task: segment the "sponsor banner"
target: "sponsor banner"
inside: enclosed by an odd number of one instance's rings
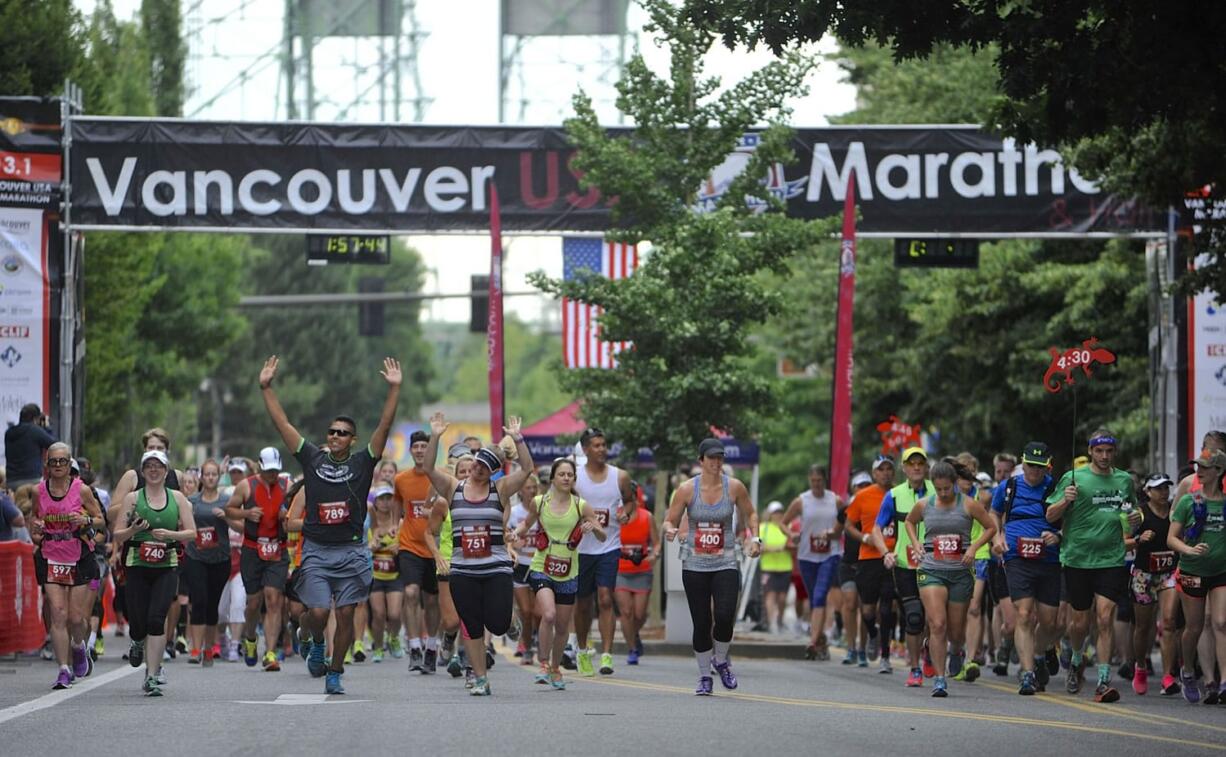
[[[49,405],[48,376],[49,335],[47,322],[46,237],[42,211],[30,209],[0,208],[0,421],[16,424],[20,408],[27,403],[36,403],[46,411]],[[0,440],[0,461],[3,461],[3,448]]]
[[[263,231],[362,231],[369,233],[476,231],[489,228],[488,183],[497,185],[505,231],[604,231],[610,222],[609,200],[595,188],[580,188],[573,148],[561,128],[455,127],[281,123],[194,122],[162,119],[76,117],[71,120],[73,228],[208,229]],[[820,218],[839,213],[850,177],[855,176],[863,235],[947,235],[1132,234],[1162,231],[1165,219],[1133,202],[1105,195],[1096,184],[1063,165],[1057,152],[994,137],[972,126],[892,126],[795,130],[793,163],[773,165],[762,181],[795,218]],[[746,134],[725,161],[696,192],[697,208],[713,208],[758,144],[758,134]]]
[[[1188,430],[1190,435],[1188,447],[1192,455],[1197,454],[1205,434],[1212,430],[1226,429],[1226,303],[1218,303],[1218,294],[1206,290],[1189,299],[1187,325],[1188,341]],[[1206,259],[1202,255],[1196,262],[1203,265]]]
[[[21,207],[58,210],[62,195],[60,185],[62,178],[61,137],[61,106],[59,101],[28,97],[0,97],[0,207]]]
[[[583,454],[576,442],[564,443],[554,436],[535,436],[525,435],[525,441],[537,466],[547,465],[559,457],[573,457]],[[723,438],[723,442],[726,450],[725,462],[735,467],[749,467],[757,464],[760,460],[760,446],[755,442],[746,442],[731,438]],[[639,449],[631,464],[637,467],[654,467],[654,457],[650,449]],[[614,442],[609,448],[609,456],[612,461],[621,457],[626,448],[621,442]]]

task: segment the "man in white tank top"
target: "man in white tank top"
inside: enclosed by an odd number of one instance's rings
[[[612,654],[615,631],[614,595],[621,549],[620,527],[634,517],[637,504],[628,472],[607,464],[608,448],[605,436],[600,430],[589,428],[579,437],[587,462],[577,470],[576,492],[592,507],[607,537],[602,543],[591,534],[585,534],[579,545],[579,584],[574,619],[579,652],[577,657],[579,672],[585,676],[594,676],[593,658],[595,651],[589,645],[588,640],[593,612],[592,598],[595,593],[599,608],[599,625],[602,647],[600,673],[607,676],[613,673]]]

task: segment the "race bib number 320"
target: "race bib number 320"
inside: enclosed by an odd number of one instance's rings
[[[350,514],[349,504],[346,500],[341,502],[323,503],[318,506],[319,516],[320,523],[326,525],[337,525],[345,523],[349,520]]]

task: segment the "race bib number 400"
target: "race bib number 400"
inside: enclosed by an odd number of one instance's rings
[[[320,523],[326,525],[339,525],[345,523],[349,520],[350,514],[349,504],[346,500],[340,502],[322,503],[318,506],[319,518]]]
[[[467,558],[483,558],[491,556],[491,544],[489,526],[465,526],[461,533],[461,545],[463,556]]]
[[[67,586],[74,586],[76,578],[76,566],[73,564],[60,563],[48,561],[47,566],[47,582],[49,583]]]
[[[723,524],[710,522],[698,522],[695,529],[694,546],[694,551],[701,554],[718,554],[723,552],[725,545]]]

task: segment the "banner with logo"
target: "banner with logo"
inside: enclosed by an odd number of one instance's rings
[[[602,231],[610,225],[609,200],[596,187],[581,188],[572,145],[560,128],[458,127],[185,121],[151,119],[76,117],[70,122],[72,228],[195,229],[274,231],[356,231],[382,233],[486,230],[489,219],[487,183],[497,185],[504,231]],[[795,130],[793,164],[774,164],[762,181],[795,218],[820,218],[838,214],[852,175],[858,188],[861,235],[971,234],[980,236],[1095,233],[1134,234],[1162,231],[1165,220],[1133,201],[1107,196],[1097,185],[1064,165],[1058,152],[991,136],[972,126],[876,126]],[[758,144],[758,134],[746,134],[725,161],[697,191],[697,208],[713,208]]]
[[[62,179],[61,106],[59,100],[28,97],[0,97],[0,206],[35,208],[58,211],[62,196],[60,184]]]
[[[0,422],[0,430],[17,421],[20,409],[26,403],[37,403],[46,413],[50,398],[48,381],[49,333],[47,321],[49,289],[47,283],[47,235],[41,210],[0,207]],[[0,438],[0,460],[3,460],[3,444]]]
[[[1218,295],[1211,291],[1204,291],[1188,301],[1187,333],[1188,363],[1188,429],[1190,436],[1188,443],[1189,454],[1194,455],[1199,451],[1201,442],[1208,431],[1226,429],[1226,302],[1218,302]]]

